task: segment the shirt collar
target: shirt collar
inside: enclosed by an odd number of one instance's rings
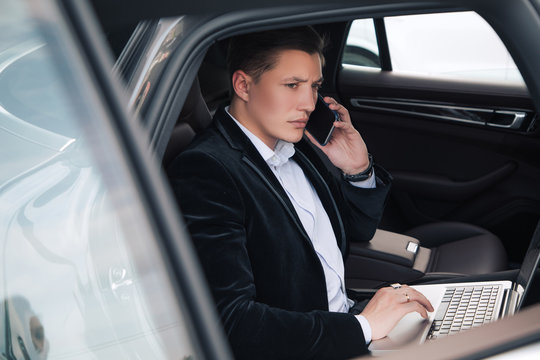
[[[235,122],[249,139],[266,162],[271,166],[278,167],[284,164],[294,155],[295,151],[294,144],[282,140],[278,140],[274,150],[268,147],[264,142],[251,132],[229,113],[229,109],[228,105],[225,109],[227,113]]]

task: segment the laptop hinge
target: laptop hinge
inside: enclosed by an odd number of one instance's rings
[[[501,315],[502,317],[509,316],[513,315],[517,307],[518,302],[520,298],[520,292],[519,292],[514,289],[509,289],[504,291],[509,292],[503,297],[504,301],[503,306],[501,306],[502,313]]]

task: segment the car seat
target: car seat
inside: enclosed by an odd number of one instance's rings
[[[212,117],[204,99],[202,96],[198,77],[195,77],[194,81],[186,99],[176,124],[172,131],[170,139],[165,150],[162,162],[163,168],[166,169],[170,164],[192,141],[196,134],[205,129],[212,122]]]

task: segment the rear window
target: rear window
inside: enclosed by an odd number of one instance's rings
[[[457,12],[455,13],[429,14],[388,17],[383,19],[392,71],[401,73],[469,81],[511,84],[525,84],[512,58],[494,30],[475,12]],[[381,69],[379,53],[383,50],[378,46],[384,36],[380,31],[376,32],[373,19],[359,19],[352,23],[343,56],[343,64]]]

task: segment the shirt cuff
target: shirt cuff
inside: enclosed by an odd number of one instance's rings
[[[355,315],[361,326],[364,336],[366,344],[367,345],[371,342],[372,338],[372,330],[370,325],[366,318],[362,315]]]
[[[361,181],[353,182],[348,182],[352,185],[356,187],[369,189],[372,188],[376,188],[376,182],[375,169],[373,169],[371,174],[369,178],[365,180]]]

